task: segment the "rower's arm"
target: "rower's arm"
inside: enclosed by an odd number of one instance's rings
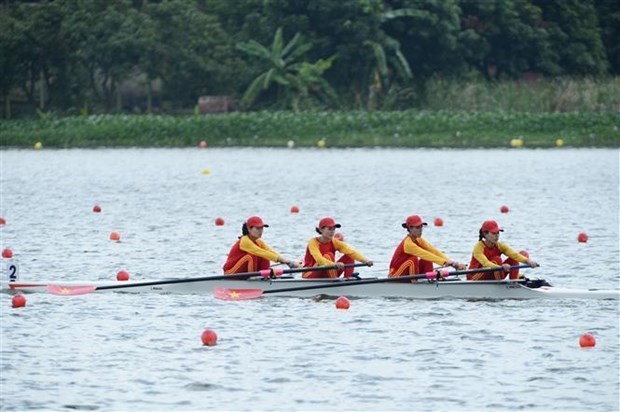
[[[505,243],[501,242],[498,242],[498,247],[502,253],[511,258],[521,263],[527,263],[528,259],[528,258],[522,255],[510,247]]]
[[[258,238],[257,243],[252,242],[247,236],[243,236],[240,241],[240,249],[243,251],[251,254],[275,262],[279,262],[279,254],[270,248],[266,243],[259,239]]]
[[[437,264],[443,265],[452,259],[449,258],[449,257],[429,243],[426,239],[420,237],[419,240],[423,247],[423,248],[437,256],[445,260],[444,261],[444,262]]]
[[[439,265],[444,265],[448,259],[442,256],[439,256],[419,246],[409,237],[405,241],[403,250],[407,254],[415,256],[421,259],[435,263]]]
[[[367,258],[350,246],[345,242],[335,238],[332,240],[336,249],[337,250],[346,255],[357,261],[362,262],[367,262],[368,260]]]

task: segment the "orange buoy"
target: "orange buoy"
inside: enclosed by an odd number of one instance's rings
[[[205,140],[201,140],[199,143],[199,148],[203,149],[207,147],[207,142]]]
[[[93,210],[94,213],[100,213],[101,211],[101,207],[98,205],[94,205],[92,210]]]
[[[593,347],[596,345],[596,341],[594,337],[591,333],[586,333],[580,336],[579,343],[580,347],[585,348]]]
[[[215,346],[217,343],[217,339],[218,339],[217,335],[213,330],[207,329],[201,334],[201,340],[204,346]]]
[[[293,213],[299,213],[300,210],[298,206],[295,205],[291,207],[290,212]]]
[[[128,281],[130,276],[129,277],[129,273],[125,270],[121,270],[118,272],[116,277],[118,281]]]
[[[348,310],[350,307],[350,302],[348,298],[343,296],[340,296],[336,301],[336,303],[335,304],[337,309],[339,309]]]
[[[2,217],[0,217],[0,225],[4,225],[6,224],[6,220]]]
[[[444,225],[444,222],[442,218],[438,217],[437,216],[434,220],[434,226],[441,227]]]
[[[344,237],[342,233],[338,232],[334,234],[334,238],[335,238],[341,241],[344,241]]]
[[[8,248],[3,249],[2,253],[2,257],[8,259],[12,258],[13,257],[13,253],[11,249],[7,247]]]
[[[116,242],[120,241],[120,234],[117,232],[111,232],[109,236],[109,239]]]
[[[26,306],[26,299],[23,294],[18,294],[12,297],[12,307],[14,308],[18,308]]]
[[[505,205],[502,205],[500,208],[500,212],[505,214],[509,212],[509,207]]]
[[[225,223],[224,219],[220,217],[217,217],[215,220],[215,225],[218,226],[223,226]]]
[[[584,232],[580,232],[582,233],[579,233],[577,238],[578,242],[582,243],[586,243],[588,240],[588,235]]]

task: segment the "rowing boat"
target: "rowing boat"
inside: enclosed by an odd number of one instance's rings
[[[235,290],[258,289],[276,296],[303,297],[311,297],[319,295],[373,298],[450,299],[564,299],[568,298],[583,299],[620,299],[620,290],[572,289],[544,286],[532,288],[517,282],[508,280],[496,281],[475,281],[459,280],[425,281],[410,283],[386,282],[384,278],[320,279],[304,280],[291,278],[234,280],[198,280],[194,282],[185,279],[181,282],[177,279],[150,281],[98,281],[94,282],[64,281],[31,282],[21,281],[2,283],[2,291],[7,292],[48,292],[48,286],[53,285],[57,290],[56,294],[62,294],[63,287],[69,294],[77,288],[90,288],[90,292],[100,293],[105,292],[179,294],[211,294],[217,289]]]

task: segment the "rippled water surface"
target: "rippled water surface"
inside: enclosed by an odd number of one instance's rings
[[[335,310],[333,299],[300,299],[271,296],[244,302],[226,302],[202,295],[96,294],[66,297],[30,293],[26,308],[11,309],[10,295],[1,294],[0,409],[152,411],[187,410],[576,410],[616,411],[620,410],[619,312],[618,301],[574,300],[546,301],[492,301],[381,299],[353,299],[349,311]],[[619,155],[617,150],[401,150],[146,149],[100,150],[2,150],[0,214],[8,223],[0,229],[2,248],[11,247],[23,280],[112,280],[119,269],[127,269],[134,279],[217,275],[245,217],[259,213],[270,226],[263,235],[266,242],[287,256],[300,258],[320,216],[333,215],[341,224],[346,240],[376,263],[361,274],[384,277],[392,252],[405,234],[399,223],[411,213],[444,218],[445,227],[427,227],[424,237],[459,261],[468,261],[481,221],[494,217],[506,228],[501,238],[519,250],[526,248],[541,267],[529,273],[563,287],[618,288],[620,282],[619,213]],[[202,347],[199,336],[205,328],[214,329],[220,338],[216,347]],[[578,336],[587,331],[594,333],[598,345],[590,350],[579,349]],[[589,243],[580,244],[575,239],[580,231],[588,232]],[[118,244],[108,240],[110,231],[118,231],[123,239]],[[212,224],[217,216],[227,221],[221,228]],[[511,213],[500,215],[499,206],[508,204]],[[100,203],[103,213],[91,213],[92,205]],[[301,214],[289,214],[291,205],[299,205]]]

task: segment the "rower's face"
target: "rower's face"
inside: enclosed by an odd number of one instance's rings
[[[424,225],[420,225],[418,226],[409,226],[408,228],[408,232],[414,237],[420,237],[422,234],[423,229]]]
[[[260,238],[262,235],[264,227],[257,227],[253,226],[248,229],[250,236],[254,237],[255,238]]]
[[[492,232],[488,231],[490,232],[485,232],[485,239],[493,243],[497,243],[499,239],[500,232]]]
[[[323,236],[331,239],[334,235],[336,230],[336,227],[334,226],[325,226],[320,229],[321,233]]]

